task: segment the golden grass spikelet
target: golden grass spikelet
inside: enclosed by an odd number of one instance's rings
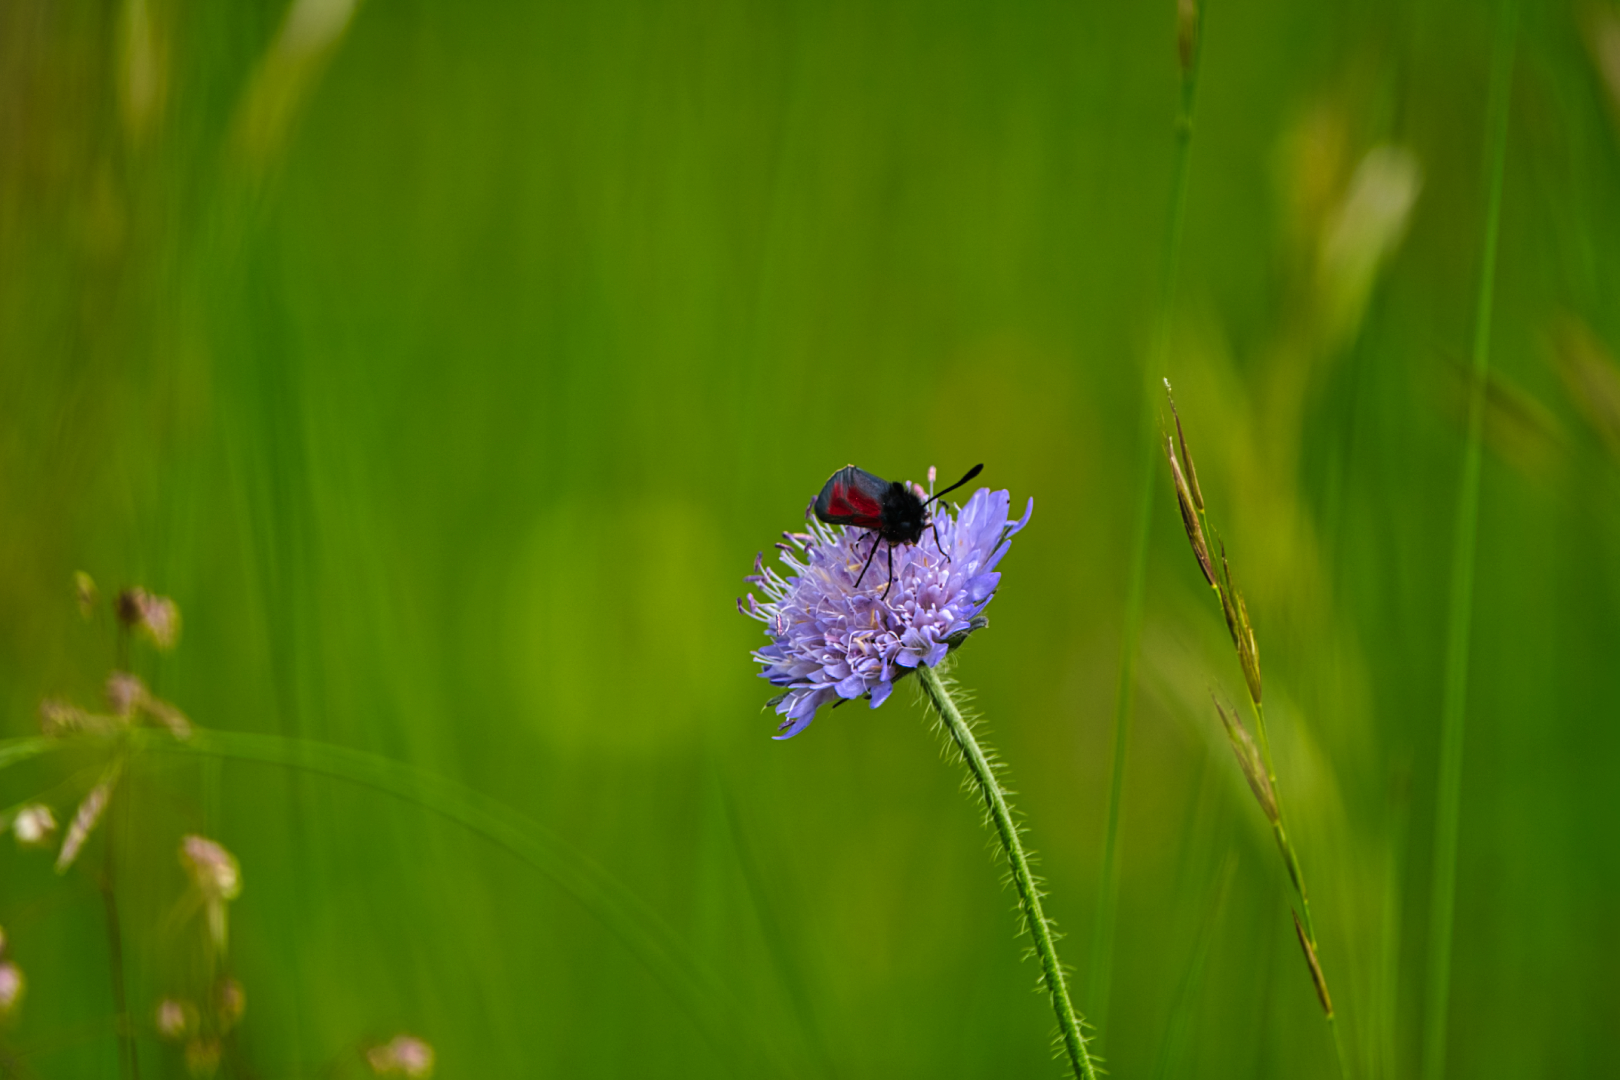
[[[1178,35],[1178,57],[1183,74],[1190,71],[1197,53],[1199,13],[1198,8],[1198,0],[1178,0]]]
[[[1199,517],[1198,505],[1176,454],[1174,442],[1166,434],[1165,441],[1165,452],[1171,468],[1183,525],[1194,553],[1207,582],[1213,587],[1219,588],[1213,570],[1209,549]]]
[[[1241,721],[1235,710],[1228,711],[1220,701],[1212,698],[1242,772],[1268,821],[1275,825],[1280,820],[1276,797],[1257,745]]]
[[[1297,913],[1291,910],[1296,933],[1303,952],[1321,1005],[1327,1018],[1331,1020],[1335,1014],[1326,983],[1315,950]]]

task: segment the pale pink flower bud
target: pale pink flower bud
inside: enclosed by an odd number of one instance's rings
[[[374,1074],[378,1076],[402,1076],[412,1080],[424,1080],[432,1075],[435,1063],[435,1053],[430,1044],[413,1036],[401,1034],[386,1044],[374,1047],[367,1051],[366,1059]]]
[[[245,993],[239,981],[233,978],[226,978],[219,986],[218,1014],[221,1030],[228,1030],[240,1021],[245,1012]]]
[[[14,963],[8,960],[0,963],[0,1019],[6,1018],[13,1014],[20,1002],[24,993],[26,984],[21,969]]]
[[[171,998],[165,998],[159,1002],[156,1010],[155,1025],[159,1035],[166,1040],[177,1041],[183,1038],[196,1026],[197,1020],[196,1008],[189,1003]]]
[[[168,651],[177,643],[180,632],[181,622],[178,606],[169,598],[147,594],[142,613],[143,630],[154,645],[161,650]]]
[[[117,717],[127,719],[146,704],[148,696],[147,689],[140,678],[128,672],[113,671],[108,676],[105,688],[105,695],[108,708]]]
[[[217,842],[192,834],[183,838],[179,856],[181,864],[204,897],[211,900],[234,900],[241,892],[240,870],[237,860]]]

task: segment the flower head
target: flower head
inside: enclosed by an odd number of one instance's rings
[[[786,577],[756,559],[755,574],[747,579],[766,595],[763,603],[751,593],[739,609],[764,623],[772,643],[754,652],[764,678],[784,690],[772,703],[784,719],[775,738],[789,738],[807,727],[820,705],[867,697],[874,709],[890,696],[894,680],[922,665],[935,666],[973,630],[983,625],[982,614],[1000,582],[995,568],[1033,512],[1032,498],[1020,520],[1009,520],[1010,493],[979,488],[955,517],[941,506],[919,543],[890,545],[856,588],[877,534],[861,528],[834,528],[812,519],[805,534],[785,534],[788,542],[778,545]],[[888,554],[893,553],[893,584],[888,583]]]

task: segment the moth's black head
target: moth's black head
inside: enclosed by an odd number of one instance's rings
[[[923,499],[904,483],[892,481],[881,498],[881,537],[891,543],[918,543],[929,520]]]

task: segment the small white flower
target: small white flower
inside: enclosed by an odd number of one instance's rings
[[[58,826],[53,814],[48,806],[36,803],[24,807],[17,812],[12,824],[12,828],[19,846],[30,848],[42,847],[48,845]]]

